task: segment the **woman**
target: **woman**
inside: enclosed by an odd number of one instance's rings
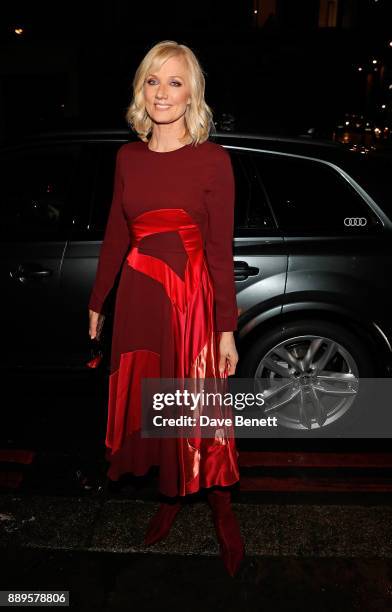
[[[209,130],[213,126],[211,110],[204,100],[205,81],[199,62],[190,49],[173,41],[164,41],[151,48],[137,69],[133,82],[134,96],[127,112],[127,121],[141,139],[121,146],[117,154],[113,198],[100,254],[95,282],[89,301],[89,333],[91,338],[99,338],[104,318],[104,302],[120,269],[121,273],[116,297],[112,343],[106,447],[106,458],[110,463],[108,477],[116,481],[124,472],[142,476],[154,465],[159,465],[159,485],[162,501],[148,528],[144,544],[151,545],[167,535],[185,496],[205,487],[210,505],[224,563],[230,575],[236,574],[244,554],[244,547],[238,524],[230,506],[231,494],[229,487],[240,480],[234,436],[227,437],[222,429],[216,431],[214,439],[167,438],[141,437],[141,378],[224,378],[235,373],[238,358],[233,333],[237,326],[237,311],[234,280],[232,248],[234,209],[234,179],[229,155],[223,147],[208,140]]]

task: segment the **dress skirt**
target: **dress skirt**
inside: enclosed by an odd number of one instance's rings
[[[227,378],[227,369],[221,374],[218,369],[220,332],[214,329],[214,291],[206,260],[200,228],[183,208],[161,208],[145,212],[132,219],[130,225],[131,247],[122,266],[116,298],[113,328],[105,457],[110,463],[108,478],[117,481],[122,474],[131,473],[137,476],[145,475],[152,466],[159,466],[159,489],[162,494],[172,496],[192,494],[204,487],[232,485],[239,480],[238,456],[233,435],[225,435],[223,439],[193,435],[189,437],[142,437],[141,432],[141,383],[143,378],[197,378]]]

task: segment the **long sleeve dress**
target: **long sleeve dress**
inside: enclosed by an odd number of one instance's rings
[[[88,306],[94,312],[104,312],[105,300],[120,273],[115,303],[110,368],[107,429],[105,442],[107,459],[110,463],[108,477],[116,481],[123,474],[145,475],[151,466],[159,466],[159,489],[165,496],[185,495],[213,485],[227,486],[239,481],[238,456],[233,436],[220,443],[206,438],[190,443],[188,439],[147,437],[141,435],[141,378],[228,377],[218,371],[220,332],[237,330],[237,311],[232,248],[234,216],[234,178],[229,154],[222,146],[208,140],[198,145],[189,144],[168,152],[150,151],[147,143],[140,140],[122,145],[118,150],[115,171],[113,197],[98,263],[97,271]]]

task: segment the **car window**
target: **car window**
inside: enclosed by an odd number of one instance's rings
[[[2,240],[23,238],[41,240],[58,238],[65,232],[70,212],[72,195],[75,186],[74,181],[77,169],[79,148],[66,146],[57,148],[45,147],[0,154],[2,219],[1,230]]]
[[[235,180],[235,226],[237,230],[244,229],[251,229],[261,232],[267,230],[271,230],[276,228],[267,200],[252,162],[251,154],[248,152],[234,149],[229,151],[231,158]]]
[[[271,201],[279,226],[285,233],[298,232],[326,234],[326,233],[341,234],[366,233],[371,228],[380,227],[380,221],[364,200],[338,171],[324,163],[282,155],[261,154],[254,158],[262,181]]]
[[[351,160],[351,164],[346,164],[348,173],[355,179],[376,202],[390,218],[392,221],[392,160],[390,155],[378,151],[368,155],[364,155]]]

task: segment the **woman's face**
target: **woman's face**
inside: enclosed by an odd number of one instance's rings
[[[154,122],[163,124],[181,121],[189,103],[191,102],[189,83],[187,69],[185,61],[182,57],[173,57],[164,62],[158,71],[147,73],[143,88],[147,113]]]

